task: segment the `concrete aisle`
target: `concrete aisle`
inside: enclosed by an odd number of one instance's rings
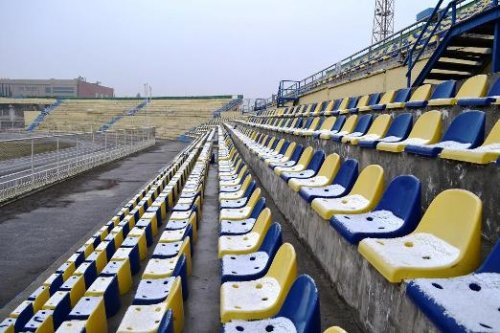
[[[190,278],[189,283],[189,290],[190,294],[188,299],[185,303],[185,333],[207,333],[218,332],[220,327],[219,320],[219,310],[220,302],[219,298],[220,282],[220,263],[217,257],[217,250],[219,231],[218,219],[219,219],[218,195],[217,164],[211,164],[205,194],[202,219],[200,224],[197,243],[195,245],[193,259],[193,274]]]
[[[148,181],[157,175],[159,170],[171,162],[173,158],[187,144],[171,141],[163,141],[146,150],[88,172],[0,208],[0,272],[0,306],[5,307],[0,310],[1,319],[30,294],[35,289],[75,250],[94,232],[108,221],[120,207],[134,195]],[[13,301],[6,305],[13,297]]]

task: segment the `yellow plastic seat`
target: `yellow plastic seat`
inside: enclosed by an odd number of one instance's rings
[[[220,192],[219,194],[219,198],[220,200],[229,199],[236,199],[240,198],[244,196],[246,190],[250,184],[252,180],[252,179],[251,175],[248,175],[243,182],[239,190],[234,192]]]
[[[115,275],[118,281],[120,295],[126,294],[130,289],[133,283],[130,262],[131,261],[127,258],[124,260],[111,260],[106,266],[103,270],[101,274],[105,276],[111,276]],[[83,276],[80,277],[83,279]]]
[[[347,331],[346,331],[340,327],[336,326],[331,326],[333,327],[329,327],[326,331],[325,329],[324,333],[347,333]]]
[[[307,129],[300,129],[296,130],[293,134],[295,135],[299,135],[306,136],[306,133],[309,134],[309,135],[313,133],[315,128],[318,126],[320,119],[320,117],[314,117],[310,125]]]
[[[441,136],[442,128],[442,115],[440,111],[434,110],[423,113],[417,120],[414,125],[414,126],[407,139],[399,142],[390,143],[388,142],[380,142],[377,146],[377,150],[398,153],[403,152],[406,146],[410,144],[430,144],[438,142]]]
[[[334,116],[330,116],[325,119],[320,128],[316,131],[315,132],[320,134],[322,133],[329,132],[329,131],[333,126],[335,123],[337,118]]]
[[[264,277],[253,281],[235,282],[226,282],[222,284],[220,292],[221,307],[220,308],[221,322],[224,323],[234,320],[258,320],[272,317],[278,313],[296,277],[297,273],[296,255],[295,250],[291,244],[285,243],[279,248],[267,273]]]
[[[280,163],[287,162],[291,157],[295,149],[297,144],[295,142],[291,142],[288,147],[283,156],[275,155],[277,156],[270,157],[265,159],[264,161],[267,166],[271,163]]]
[[[159,279],[169,277],[171,276],[179,258],[183,255],[186,257],[186,261],[187,271],[188,275],[191,275],[192,269],[192,259],[190,245],[190,241],[189,237],[186,237],[183,242],[176,257],[168,258],[165,259],[161,258],[153,258],[149,260],[145,269],[142,276],[142,279]]]
[[[378,104],[382,105],[386,105],[393,102],[394,98],[396,94],[396,90],[389,90],[383,94]],[[367,112],[372,110],[372,107],[368,105],[368,106],[358,108],[358,112]]]
[[[382,167],[378,165],[369,165],[361,171],[352,189],[348,195],[338,198],[317,198],[312,201],[311,206],[323,219],[328,220],[336,214],[356,214],[368,212],[374,208],[378,203],[382,195],[384,188],[384,171]]]
[[[130,237],[137,238],[138,242],[140,258],[142,260],[146,259],[147,255],[147,247],[146,232],[145,230],[140,228],[135,227],[128,233],[127,238],[132,238]]]
[[[76,304],[84,294],[86,289],[84,278],[82,275],[72,275],[66,280],[59,290],[65,291],[69,292],[71,304],[71,307],[74,307]]]
[[[56,332],[57,333],[77,333],[86,332],[86,322],[82,320],[67,320],[69,321],[64,321],[59,327]]]
[[[256,252],[260,247],[272,223],[271,212],[269,208],[265,208],[259,215],[251,231],[242,235],[223,235],[219,237],[218,246],[218,254],[219,258],[227,254],[246,254]]]
[[[177,277],[165,302],[149,305],[133,305],[129,306],[116,333],[157,333],[161,322],[167,310],[171,309],[173,315],[174,333],[181,333],[184,326],[184,313],[182,297],[182,291],[180,277]]]
[[[383,114],[376,117],[366,134],[362,136],[354,137],[350,137],[349,135],[342,137],[342,143],[347,143],[353,145],[357,145],[360,141],[365,140],[376,140],[384,136],[388,129],[392,120],[391,116],[387,114]]]
[[[274,173],[279,176],[283,172],[293,172],[305,170],[305,169],[309,163],[312,158],[314,152],[313,148],[309,146],[309,147],[305,148],[302,153],[301,156],[297,162],[296,165],[289,167],[278,167],[274,168]]]
[[[260,198],[261,194],[261,189],[257,187],[253,192],[245,206],[240,208],[226,208],[220,210],[220,220],[239,220],[248,218],[250,216],[255,205]]]
[[[456,105],[458,100],[464,98],[474,98],[483,97],[486,95],[488,87],[488,77],[485,73],[468,78],[463,84],[454,98],[445,98],[431,99],[428,103],[429,106],[449,106]]]
[[[327,140],[331,139],[334,134],[339,134],[343,135],[351,133],[354,129],[357,123],[358,119],[358,115],[352,115],[348,117],[347,118],[344,124],[341,129],[338,133],[324,132],[320,134],[320,138],[323,139]]]
[[[442,192],[432,201],[415,231],[406,236],[390,239],[382,239],[370,238],[362,240],[359,244],[358,250],[365,259],[391,283],[398,283],[405,279],[426,278],[442,278],[468,274],[478,267],[480,260],[480,252],[482,209],[482,202],[476,195],[468,191],[459,189],[451,189]]]
[[[242,178],[245,174],[247,170],[246,168],[242,167],[242,168],[235,179],[231,180],[222,180],[218,183],[221,187],[228,186],[235,186],[240,184]],[[247,177],[251,177],[249,174]]]
[[[347,97],[345,98],[343,98],[337,109],[337,111],[341,112],[343,110],[347,109],[348,104],[349,102],[349,98]],[[333,111],[334,110],[329,110],[331,111],[325,111],[324,115],[327,116],[332,115]]]
[[[85,296],[78,302],[69,315],[72,321],[79,321],[81,320],[77,317],[84,316],[87,318],[82,318],[84,325],[86,333],[108,333],[106,314],[104,300],[103,296],[93,297],[89,296]]]
[[[288,182],[289,187],[295,192],[299,192],[301,187],[305,186],[314,187],[318,187],[325,186],[331,183],[333,179],[337,173],[340,167],[340,155],[334,153],[327,156],[324,161],[316,176],[311,178],[305,179],[291,178]]]
[[[361,97],[360,97],[356,105],[356,108],[363,108],[368,106],[370,95],[365,95]],[[347,114],[351,111],[348,109],[343,109],[339,111],[339,114]]]
[[[440,153],[440,158],[460,161],[478,164],[486,164],[494,162],[500,157],[500,120],[498,120],[481,146],[473,149],[445,149]]]
[[[428,101],[431,95],[432,91],[432,85],[430,84],[425,84],[415,89],[408,102],[413,102]],[[386,109],[401,109],[405,107],[406,103],[404,102],[392,102],[394,103],[389,103],[386,105]]]

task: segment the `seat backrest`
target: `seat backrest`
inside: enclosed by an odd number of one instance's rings
[[[346,109],[350,109],[355,108],[358,102],[359,98],[359,96],[355,96],[350,98],[348,103],[347,104]]]
[[[411,96],[410,101],[427,101],[429,98],[431,94],[432,86],[431,84],[425,84],[416,88]]]
[[[387,104],[393,102],[396,91],[394,90],[390,90],[386,92],[385,92],[381,98],[379,102],[379,104]]]
[[[266,206],[266,199],[263,197],[261,197],[257,202],[254,207],[250,216],[250,218],[258,219],[257,218],[261,212]]]
[[[331,110],[329,111],[337,111],[339,108],[343,100],[344,99],[337,99],[336,101],[335,99]]]
[[[330,129],[333,131],[340,131],[340,130],[343,126],[346,121],[346,116],[342,115],[337,117],[335,122],[332,128]]]
[[[460,88],[456,96],[456,98],[484,97],[486,95],[488,87],[487,83],[488,77],[485,73],[468,78],[463,84]]]
[[[252,195],[256,188],[256,184],[255,180],[252,180],[252,181],[245,191],[244,196],[244,197],[248,197]]]
[[[302,145],[296,145],[295,149],[290,159],[290,160],[295,161],[297,161],[300,157],[301,156],[304,149]]]
[[[345,191],[350,191],[354,184],[358,176],[359,171],[358,170],[358,161],[354,159],[347,159],[341,164],[340,168],[333,181],[333,184],[341,185],[347,190]]]
[[[292,128],[294,128],[298,122],[299,120],[300,119],[296,118],[292,120],[287,127]]]
[[[424,113],[418,118],[414,125],[412,130],[409,135],[409,138],[419,138],[428,140],[432,143],[438,141],[442,131],[442,116],[441,112],[436,110],[432,110]]]
[[[313,170],[317,171],[319,169],[323,162],[325,158],[325,154],[322,150],[318,150],[314,152],[313,156],[309,162],[306,169]]]
[[[290,142],[284,154],[284,156],[290,158],[292,155],[295,149],[296,145],[296,143],[294,142]]]
[[[376,117],[370,127],[367,133],[368,134],[375,134],[381,136],[385,134],[389,127],[392,117],[388,114],[384,114]]]
[[[452,98],[455,94],[456,84],[456,80],[450,80],[443,82],[436,86],[433,93],[432,94],[431,99]]]
[[[252,180],[252,178],[251,174],[248,174],[244,179],[244,181],[243,181],[240,189],[244,192],[245,192],[248,187],[249,187]]]
[[[352,132],[365,133],[366,133],[372,122],[373,118],[374,117],[370,114],[367,114],[360,116],[356,125]]]
[[[327,117],[323,122],[321,128],[319,129],[324,130],[331,130],[336,121],[336,117]]]
[[[298,333],[321,332],[321,323],[318,290],[313,279],[308,275],[303,274],[299,276],[294,282],[277,316],[290,319],[293,323]]]
[[[318,176],[321,176],[326,177],[330,182],[337,173],[340,167],[340,157],[337,153],[333,153],[326,156],[326,157],[322,164],[320,169],[318,172]]]
[[[297,163],[298,164],[302,165],[307,166],[312,158],[314,151],[314,150],[311,146],[307,146],[309,147],[305,148],[300,157],[300,158]]]
[[[499,76],[491,86],[488,92],[488,96],[495,97],[500,97],[500,78]]]
[[[346,120],[340,131],[350,133],[352,132],[356,125],[358,120],[358,115],[350,115]]]
[[[278,249],[282,244],[282,235],[281,224],[274,222],[270,227],[259,249],[259,250],[267,253],[270,259],[274,257]]]
[[[376,210],[388,210],[398,217],[406,221],[410,220],[416,224],[421,219],[421,183],[418,178],[412,175],[402,175],[394,178],[387,187],[383,195],[381,200],[375,209]]]
[[[369,105],[368,103],[370,98],[370,95],[364,95],[359,99],[357,105],[355,106],[359,108],[361,107],[365,107]]]
[[[301,127],[304,129],[309,129],[312,122],[313,122],[313,118],[308,118],[303,124]]]
[[[280,151],[285,141],[284,139],[280,139],[277,144],[274,148],[275,151],[278,152]]]
[[[482,214],[482,202],[476,195],[468,191],[460,189],[449,189],[438,194],[430,204],[417,227],[416,232],[430,233],[446,241],[457,248],[462,250],[469,247],[470,243],[480,242],[480,234]]]
[[[490,131],[488,135],[483,144],[484,145],[496,144],[500,144],[500,120],[497,120],[497,121],[493,127]]]
[[[335,105],[336,101],[337,100],[330,100],[325,102],[327,102],[327,105],[326,103],[325,108],[321,111],[332,111]]]
[[[271,210],[267,207],[261,211],[261,212],[257,218],[257,219],[253,227],[252,232],[255,232],[262,236],[261,238],[263,242],[263,240],[272,222],[272,217]]]
[[[500,241],[497,241],[495,245],[481,266],[477,271],[479,273],[483,273],[487,272],[492,273],[500,273]]]
[[[258,186],[252,193],[252,194],[249,199],[247,203],[247,207],[248,206],[253,208],[254,207],[261,196],[261,190]]]
[[[466,111],[455,117],[449,126],[442,139],[442,141],[455,141],[463,143],[472,143],[471,147],[475,147],[483,142],[485,129],[485,113],[481,111]]]
[[[320,117],[314,117],[313,119],[312,117],[312,122],[311,122],[309,127],[307,128],[314,131],[320,122]]]
[[[266,277],[270,277],[274,278],[279,282],[280,286],[291,286],[291,285],[295,279],[297,272],[296,253],[294,247],[289,243],[284,243],[278,250],[275,256],[267,274],[266,273]]]
[[[339,110],[343,110],[346,109],[349,102],[349,98],[345,97],[347,98],[343,98],[337,109],[335,109],[335,111]]]
[[[290,142],[289,141],[285,141],[281,147],[281,148],[278,152],[278,154],[285,154],[286,150],[287,152],[288,147],[290,144]]]
[[[373,93],[372,95],[371,93],[368,103],[368,105],[374,105],[378,104],[380,99],[381,93]]]
[[[404,113],[398,115],[393,121],[386,134],[386,137],[395,136],[393,137],[405,138],[408,136],[412,128],[413,117],[411,113]]]
[[[383,190],[384,184],[384,169],[380,165],[372,164],[364,168],[360,173],[352,189],[348,195],[352,195],[356,194],[361,195],[365,198],[370,201],[374,198],[379,197]]]
[[[398,102],[398,103],[402,102],[406,102],[410,96],[411,88],[401,88],[403,89],[399,89],[395,94],[393,102]]]

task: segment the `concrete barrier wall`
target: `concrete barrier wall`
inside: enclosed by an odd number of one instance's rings
[[[241,155],[268,192],[278,207],[292,225],[299,237],[309,246],[336,289],[349,305],[356,309],[366,330],[372,332],[438,332],[438,330],[410,300],[405,293],[405,284],[389,284],[357,251],[357,247],[348,243],[332,228],[328,222],[323,220],[300,195],[292,191],[286,183],[245,147],[236,136],[232,135],[234,141]]]

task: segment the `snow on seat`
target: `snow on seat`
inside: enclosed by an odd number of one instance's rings
[[[374,210],[363,214],[339,214],[334,216],[329,223],[348,241],[353,244],[357,244],[361,239],[369,237],[389,238],[402,236],[407,234],[414,230],[420,219],[421,215],[420,206],[421,186],[420,182],[416,177],[407,175],[394,178],[389,185],[384,193],[380,202]]]
[[[353,145],[357,145],[360,141],[367,140],[374,140],[378,139],[384,135],[387,131],[392,119],[390,115],[386,114],[377,117],[373,122],[366,133],[361,135],[348,135],[342,138],[342,143],[347,143]]]
[[[323,162],[316,176],[293,178],[288,181],[288,185],[296,192],[298,192],[302,186],[307,186],[314,187],[325,186],[332,182],[339,169],[340,165],[340,156],[335,153],[327,156]]]
[[[228,192],[222,192],[222,190],[219,194],[219,198],[220,200],[229,199],[237,199],[242,197],[245,195],[246,189],[251,185],[252,181],[250,175],[245,178],[245,179],[240,188],[238,191]]]
[[[377,138],[373,138],[366,136],[359,139],[358,145],[363,148],[376,148],[377,144],[380,142],[394,143],[395,142],[401,141],[407,138],[410,132],[412,125],[413,117],[411,113],[403,113],[395,117],[385,135],[385,136]]]
[[[258,251],[253,253],[238,255],[235,254],[223,256],[221,263],[222,267],[222,282],[231,281],[244,281],[253,280],[264,276],[267,272],[276,253],[282,242],[281,226],[277,223],[273,223],[269,229]]]
[[[355,127],[350,131],[346,130],[333,135],[332,138],[333,141],[340,142],[346,137],[351,138],[358,138],[364,135],[368,130],[372,122],[373,118],[374,117],[371,114],[367,115],[363,115],[359,117]]]
[[[439,155],[443,149],[464,149],[477,147],[484,140],[485,117],[485,113],[481,111],[466,111],[455,117],[449,126],[442,139],[440,142],[433,144],[420,144],[416,145],[410,144],[405,147],[405,152],[428,157],[435,157]]]
[[[220,207],[223,208],[238,208],[242,207],[247,204],[247,203],[250,198],[250,197],[255,190],[256,186],[256,182],[252,181],[250,185],[246,190],[243,197],[234,199],[226,199],[220,200]]]
[[[268,318],[277,314],[281,308],[296,276],[297,269],[296,264],[296,254],[292,245],[288,243],[284,243],[279,249],[267,274],[263,277],[256,280],[239,282],[232,281],[223,283],[220,291],[221,303],[220,308],[221,322],[224,323],[234,320],[256,320]]]
[[[264,209],[266,204],[265,198],[261,197],[258,201],[254,207],[251,214],[249,218],[238,220],[220,220],[220,235],[232,235],[243,234],[249,232],[253,227],[256,221],[256,220]]]
[[[180,250],[181,246],[185,240],[183,241],[172,242],[166,243],[158,243],[153,252],[152,257],[153,258],[171,258],[177,256]]]
[[[358,175],[358,162],[353,159],[348,159],[343,162],[330,185],[322,186],[302,186],[299,193],[301,197],[308,202],[310,202],[316,198],[326,198],[328,197],[333,198],[346,195],[351,189]]]
[[[281,173],[286,172],[294,172],[301,171],[305,170],[312,158],[314,149],[310,146],[306,148],[305,148],[302,153],[297,163],[291,166],[278,166],[274,168],[274,173],[279,176]]]
[[[311,203],[312,207],[323,219],[328,220],[335,214],[354,214],[367,212],[375,207],[381,198],[384,185],[384,171],[380,165],[369,165],[360,173],[352,189],[348,195],[338,198],[315,198]]]
[[[440,330],[448,332],[500,332],[500,318],[499,314],[500,304],[500,241],[495,246],[481,267],[474,273],[453,278],[431,279],[418,279],[410,281],[406,288],[407,294],[414,302],[434,323]]]
[[[220,220],[239,220],[249,218],[255,206],[260,198],[261,194],[261,189],[257,188],[252,194],[246,205],[240,208],[225,208],[220,210],[219,216]]]
[[[143,279],[140,281],[132,304],[137,305],[147,305],[160,303],[166,300],[171,290],[173,285],[176,278],[174,277],[170,277],[162,279]]]
[[[297,178],[301,179],[310,178],[316,175],[325,159],[325,153],[321,150],[316,151],[304,170],[300,171],[292,172],[282,172],[280,176],[282,179],[288,182],[292,178]]]
[[[296,164],[302,153],[304,149],[302,145],[296,145],[294,142],[295,146],[293,152],[290,157],[285,156],[285,157],[281,159],[276,161],[275,160],[271,160],[266,164],[270,167],[269,168],[273,169],[279,166],[280,167],[290,167]]]
[[[346,120],[346,116],[343,115],[338,117],[331,117],[335,119],[335,120],[333,124],[330,128],[322,129],[313,135],[314,138],[319,139],[319,138],[327,140],[332,136],[340,131],[340,130],[343,126]],[[328,120],[324,122],[326,123]]]
[[[458,189],[452,189],[441,192],[431,203],[415,231],[407,236],[389,239],[369,238],[360,241],[358,249],[362,256],[391,283],[398,283],[405,279],[425,277],[447,277],[470,273],[479,264],[481,218],[482,212],[482,204],[480,199],[475,195],[467,191]]]

